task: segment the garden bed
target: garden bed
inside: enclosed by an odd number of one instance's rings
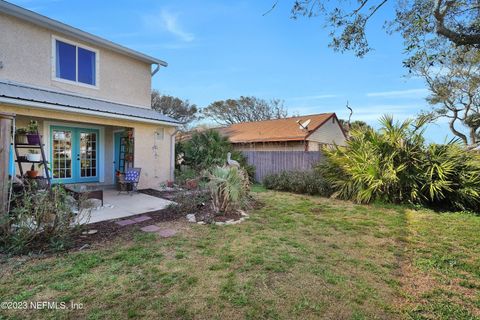
[[[195,215],[195,222],[198,222],[202,224],[211,224],[216,223],[220,224],[230,222],[243,221],[247,215],[242,210],[231,210],[221,214],[216,214],[213,209],[211,200],[206,192],[198,190],[184,190],[180,189],[163,191],[152,189],[144,189],[138,191],[149,195],[170,200],[179,203],[179,207],[174,211],[179,211],[182,216],[191,215],[191,214]],[[259,208],[259,204],[254,202],[252,198],[252,205]]]
[[[175,212],[167,208],[167,209],[144,213],[136,215],[125,217],[125,219],[133,219],[140,216],[149,216],[151,219],[145,221],[130,225],[121,226],[115,223],[114,220],[102,221],[95,223],[86,225],[84,229],[85,231],[96,230],[96,233],[90,234],[80,234],[75,237],[72,250],[83,249],[97,243],[104,243],[109,242],[117,238],[121,238],[127,240],[132,239],[134,232],[145,226],[163,222],[167,222],[177,220],[184,217],[183,215],[179,215]]]

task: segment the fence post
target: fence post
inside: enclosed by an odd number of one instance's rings
[[[8,114],[4,114],[0,113],[0,185],[0,215],[7,214],[8,197],[9,185],[9,164],[10,156],[11,134],[12,120],[14,115]]]

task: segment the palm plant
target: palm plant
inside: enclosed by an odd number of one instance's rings
[[[361,203],[376,201],[399,203],[432,204],[440,204],[457,209],[476,209],[475,205],[478,204],[480,191],[479,164],[478,156],[466,151],[453,141],[445,145],[426,145],[423,135],[426,119],[420,118],[416,120],[395,121],[391,116],[384,116],[380,119],[381,127],[378,131],[362,127],[352,130],[351,137],[347,142],[346,147],[335,147],[324,150],[328,161],[317,168],[321,173],[332,185],[335,191],[334,196],[346,199],[352,199]]]
[[[221,166],[225,164],[228,152],[232,153],[232,158],[240,163],[241,167],[247,171],[250,177],[254,176],[255,168],[247,164],[247,161],[245,157],[241,152],[233,150],[233,148],[227,137],[222,136],[217,130],[207,130],[206,131],[194,133],[189,141],[178,143],[176,146],[177,155],[181,154],[185,164],[189,166],[197,172],[216,166]]]
[[[213,209],[217,214],[226,212],[237,209],[246,204],[248,197],[249,183],[247,174],[242,170],[236,167],[222,167],[216,166],[210,170],[208,175],[209,179],[208,187],[212,198]]]

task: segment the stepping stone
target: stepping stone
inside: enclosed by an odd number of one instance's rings
[[[147,225],[149,226],[142,227],[141,230],[145,232],[156,232],[160,230],[160,228],[158,226],[154,225]]]
[[[94,229],[93,229],[86,231],[82,232],[82,235],[89,235],[96,234],[98,231]]]
[[[174,236],[176,234],[176,230],[170,229],[166,229],[162,230],[156,233],[159,235],[160,235],[160,236],[165,238]]]
[[[143,215],[132,219],[133,220],[136,222],[141,222],[145,221],[153,219],[152,218],[148,216]]]
[[[124,220],[117,221],[115,222],[117,225],[124,226],[125,226],[137,223],[136,221],[128,219],[126,219]]]

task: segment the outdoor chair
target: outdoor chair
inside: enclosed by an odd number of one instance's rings
[[[139,182],[141,170],[141,168],[127,168],[126,171],[124,175],[124,179],[123,179],[118,182],[120,185],[119,194],[126,191],[128,195],[129,194],[133,194],[133,192],[137,192],[137,187]]]

